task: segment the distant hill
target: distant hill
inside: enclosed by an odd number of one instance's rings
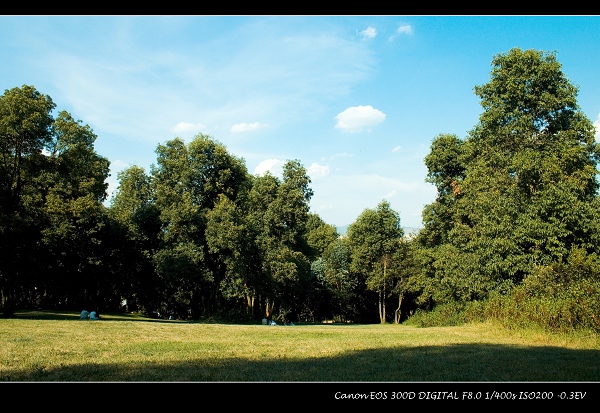
[[[419,229],[420,228],[414,227],[403,227],[404,233],[406,235],[414,234],[418,233]],[[344,225],[346,226],[336,226],[336,229],[339,235],[341,235],[345,236],[347,232],[349,225]]]

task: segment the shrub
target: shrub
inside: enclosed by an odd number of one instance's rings
[[[404,324],[409,325],[415,325],[421,327],[446,326],[454,326],[472,322],[480,322],[485,321],[484,313],[485,311],[485,302],[479,301],[466,302],[468,303],[451,302],[435,306],[431,311],[426,311],[419,309],[410,317],[406,320]]]
[[[594,254],[588,254],[581,249],[576,248],[571,251],[566,260],[549,265],[536,267],[529,276],[525,278],[522,284],[514,288],[510,293],[505,295],[495,294],[490,296],[485,313],[486,317],[500,321],[508,327],[540,327],[555,332],[567,332],[577,330],[588,330],[600,332],[600,267],[598,257]]]

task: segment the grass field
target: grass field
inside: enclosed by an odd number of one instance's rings
[[[555,382],[600,381],[600,339],[596,336],[577,335],[559,336],[530,331],[509,331],[491,323],[472,324],[450,327],[419,328],[405,325],[321,325],[271,326],[191,322],[148,319],[130,314],[103,314],[99,321],[80,321],[78,312],[18,312],[14,318],[0,318],[0,382],[248,382],[451,382],[507,382],[516,381]]]

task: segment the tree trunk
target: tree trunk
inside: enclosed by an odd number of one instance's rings
[[[380,320],[381,324],[387,323],[386,322],[386,309],[385,300],[386,296],[385,292],[386,276],[387,263],[387,259],[384,259],[384,263],[383,261],[384,266],[383,283],[382,289],[380,291],[380,297],[379,301],[380,301],[379,305],[380,309]]]
[[[247,302],[246,313],[251,315],[254,316],[254,296],[250,294],[247,294],[246,297]]]
[[[266,318],[270,320],[272,317],[272,315],[274,307],[274,303],[272,300],[268,299],[266,299],[265,302],[265,312]]]
[[[403,298],[403,296],[401,293],[399,296],[399,300],[397,309],[395,311],[395,320],[396,324],[399,324],[401,320],[401,306]]]
[[[14,316],[15,310],[15,302],[16,304],[15,294],[13,289],[9,287],[2,290],[2,302],[3,314],[6,318]]]

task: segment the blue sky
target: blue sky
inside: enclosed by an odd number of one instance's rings
[[[344,226],[354,222],[365,208],[374,208],[385,198],[400,215],[403,227],[420,227],[423,206],[435,200],[435,187],[425,181],[427,170],[423,161],[435,136],[445,132],[464,138],[477,123],[482,110],[473,87],[488,82],[493,56],[515,47],[555,52],[565,74],[579,88],[578,103],[585,114],[600,127],[600,16],[429,16],[425,15],[277,16],[264,15],[218,16],[159,15],[151,16],[4,16],[0,16],[0,86],[2,91],[27,84],[52,98],[58,110],[64,110],[91,127],[96,135],[95,150],[111,162],[109,196],[117,187],[117,172],[130,165],[142,166],[148,173],[156,160],[156,146],[179,136],[188,142],[198,133],[205,133],[225,145],[231,154],[243,158],[250,173],[259,174],[268,169],[278,176],[285,161],[297,159],[307,168],[314,194],[310,209],[332,225]]]

